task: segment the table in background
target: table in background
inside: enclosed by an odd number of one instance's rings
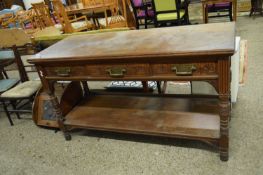
[[[68,14],[84,13],[85,12],[101,11],[106,9],[110,9],[114,4],[115,3],[110,3],[94,5],[86,5],[83,3],[76,3],[78,4],[73,4],[65,7]]]

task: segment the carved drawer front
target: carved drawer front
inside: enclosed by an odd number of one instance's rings
[[[82,76],[85,71],[85,67],[83,66],[55,66],[53,67],[49,67],[45,68],[45,72],[47,77],[67,77],[78,76]]]
[[[152,65],[152,69],[153,75],[166,75],[171,76],[169,75],[182,76],[193,76],[212,75],[217,75],[217,63],[215,62],[208,62],[210,63],[204,62],[206,63],[188,63],[170,64],[154,64]]]
[[[143,75],[145,76],[149,75],[150,70],[148,64],[119,64],[113,65],[100,64],[96,65],[92,65],[74,66],[68,66],[58,67],[60,66],[49,67],[45,68],[46,76],[49,77],[89,77],[110,78],[117,78],[134,77],[138,77]]]
[[[118,64],[114,65],[87,65],[86,68],[86,74],[93,77],[104,77],[109,78],[136,77],[145,76],[149,75],[149,65],[147,64]]]

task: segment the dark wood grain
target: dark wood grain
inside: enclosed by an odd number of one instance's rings
[[[175,57],[190,55],[194,56],[195,54],[197,60],[199,55],[230,55],[234,52],[235,40],[235,23],[227,23],[217,23],[201,25],[185,26],[153,29],[103,33],[99,34],[85,35],[81,35],[69,37],[53,45],[39,53],[33,58],[29,60],[30,63],[34,63],[48,61],[53,62],[61,59],[75,61],[83,60],[87,61],[92,60],[105,60],[114,58],[123,60],[129,59],[133,59],[136,57],[153,59],[155,57],[168,57],[165,59],[171,59]]]
[[[65,124],[67,125],[93,129],[102,130],[108,130],[120,132],[137,133],[150,134],[154,135],[179,136],[183,137],[186,136],[204,138],[219,138],[219,117],[217,107],[217,99],[197,99],[199,98],[191,99],[187,98],[183,99],[150,97],[115,96],[107,95],[109,96],[92,96],[84,100],[66,115],[66,119]]]
[[[63,93],[60,102],[60,106],[62,113],[62,115],[65,115],[82,99],[83,95],[83,91],[81,87],[80,82],[71,82],[66,88]]]

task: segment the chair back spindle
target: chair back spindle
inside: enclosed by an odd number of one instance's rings
[[[23,63],[19,52],[16,45],[13,45],[12,48],[15,56],[15,60],[17,67],[20,77],[21,82],[24,82],[29,81],[28,75],[27,74]]]
[[[43,29],[50,26],[54,26],[54,23],[51,18],[49,9],[47,5],[43,2],[39,2],[41,3],[32,3],[32,6],[35,11],[37,18],[37,22],[39,25],[40,29]]]
[[[53,0],[52,2],[56,17],[58,18],[58,20],[62,26],[62,29],[63,27],[65,33],[70,33],[74,32],[74,29],[72,27],[69,19],[64,6],[61,1],[57,0]]]

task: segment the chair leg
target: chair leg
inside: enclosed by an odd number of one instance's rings
[[[192,81],[190,81],[190,85],[191,95],[193,94],[193,86]]]
[[[232,5],[231,3],[229,10],[229,15],[230,21],[233,21],[232,12]]]
[[[139,20],[137,18],[136,23],[136,29],[139,29]]]
[[[145,18],[144,21],[145,25],[144,23],[145,26],[145,29],[147,29],[147,18]]]
[[[12,127],[14,125],[9,112],[7,108],[7,106],[4,101],[2,101],[4,110],[6,114],[10,124]]]
[[[164,81],[163,83],[162,90],[162,94],[165,94],[166,92],[167,85],[167,81]]]
[[[5,70],[3,70],[3,73],[6,79],[8,79],[9,78]]]
[[[157,19],[154,19],[154,24],[155,28],[159,26],[158,25]]]
[[[16,110],[16,104],[15,103],[17,102],[13,101],[10,101],[11,104],[14,110]],[[21,119],[19,114],[20,113],[16,112],[15,113],[18,119]]]
[[[159,81],[157,81],[157,84],[158,94],[161,94],[162,92],[161,86],[161,82]]]
[[[147,81],[142,81],[143,88],[143,92],[149,92],[148,83]]]

